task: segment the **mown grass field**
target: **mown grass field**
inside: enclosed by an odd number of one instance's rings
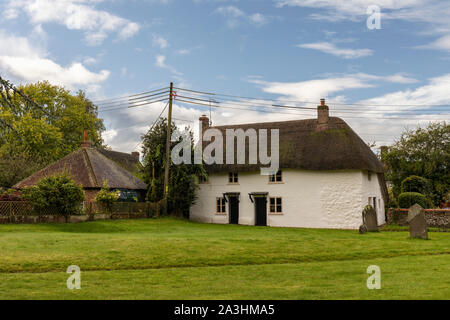
[[[409,232],[401,231],[359,235],[357,231],[269,228],[248,226],[208,225],[173,219],[90,222],[82,224],[0,225],[0,299],[265,299],[450,299],[450,233],[431,232],[429,241],[409,239]],[[66,268],[72,264],[81,267],[81,290],[69,291],[66,286]],[[366,268],[371,265],[381,266],[382,290],[368,290]]]

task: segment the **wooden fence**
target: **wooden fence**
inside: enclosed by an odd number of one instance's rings
[[[162,213],[162,203],[151,203],[147,202],[135,203],[118,202],[113,204],[111,208],[105,208],[94,202],[84,203],[82,208],[80,208],[80,215],[75,216],[65,217],[56,209],[49,208],[44,210],[36,210],[30,203],[23,201],[0,201],[0,219],[5,223],[12,223],[24,221],[35,221],[40,222],[53,221],[58,222],[62,221],[71,222],[72,219],[76,222],[83,221],[105,219],[127,219],[157,217]]]

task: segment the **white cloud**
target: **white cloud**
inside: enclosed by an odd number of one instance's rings
[[[340,48],[332,43],[328,42],[318,42],[316,43],[301,44],[296,47],[311,49],[321,51],[325,53],[333,55],[347,59],[354,59],[373,55],[373,51],[369,49],[360,49]]]
[[[154,34],[152,37],[153,37],[152,42],[153,40],[153,46],[157,46],[161,49],[166,49],[164,48],[168,47],[168,41],[164,37],[157,35]]]
[[[330,107],[330,114],[344,119],[365,141],[370,142],[376,141],[378,146],[389,144],[404,131],[405,127],[413,128],[419,125],[426,125],[429,121],[450,120],[450,113],[446,110],[439,109],[438,105],[450,105],[450,92],[448,88],[450,81],[450,74],[430,79],[427,84],[413,89],[402,90],[345,105],[347,101],[345,91],[374,87],[384,82],[405,83],[413,83],[418,81],[401,74],[379,76],[360,73],[322,79],[297,82],[270,82],[258,80],[249,81],[260,85],[263,91],[269,93],[277,95],[280,102],[285,104],[308,107],[315,107],[320,98],[326,98]],[[312,118],[316,117],[315,111],[306,111],[292,112],[290,119]],[[256,122],[265,117],[254,114],[252,122]],[[279,120],[279,115],[275,113],[271,115],[271,121]],[[386,118],[398,117],[398,120],[390,120]],[[348,111],[338,110],[343,108]]]
[[[162,68],[168,69],[169,71],[175,75],[180,76],[182,75],[182,73],[178,71],[172,66],[166,64],[166,56],[162,55],[158,55],[156,58],[156,66]]]
[[[261,86],[263,91],[268,93],[277,94],[286,97],[290,100],[310,102],[318,101],[322,98],[331,98],[335,100],[344,101],[346,96],[333,96],[333,95],[346,90],[366,88],[370,88],[378,86],[380,82],[385,82],[407,84],[416,83],[417,80],[406,76],[402,74],[397,74],[385,76],[380,76],[363,73],[357,73],[338,76],[333,76],[323,79],[316,79],[299,82],[269,82],[257,79],[248,79],[249,82],[257,84]]]
[[[320,13],[313,13],[309,16],[314,19],[331,21],[354,20],[361,21],[367,18],[367,8],[371,5],[378,5],[381,10],[382,22],[384,19],[395,20],[400,20],[412,22],[420,22],[425,24],[424,34],[442,35],[437,40],[428,45],[417,48],[436,49],[449,51],[450,21],[450,1],[422,0],[348,0],[344,1],[338,0],[323,0],[319,1],[313,0],[276,0],[277,7],[293,6],[320,9]]]
[[[50,59],[48,53],[40,47],[32,44],[28,38],[14,36],[4,31],[0,30],[0,37],[2,40],[0,43],[0,68],[10,76],[21,81],[30,82],[35,82],[45,80],[49,80],[52,84],[63,85],[71,89],[82,87],[92,88],[98,86],[98,84],[106,80],[109,76],[109,71],[103,70],[98,73],[90,71],[80,62],[74,62],[67,66],[62,66]]]
[[[269,18],[261,13],[248,14],[236,7],[231,5],[229,6],[222,6],[216,9],[215,13],[218,13],[226,18],[227,25],[229,28],[233,28],[237,27],[240,23],[248,23],[255,26],[261,26],[268,23]]]
[[[191,50],[189,49],[181,49],[176,52],[176,53],[180,55],[187,55],[191,53]]]
[[[445,36],[444,36],[429,44],[429,45],[419,47],[425,49],[430,49],[428,48],[434,49],[445,50],[450,52],[450,34]]]
[[[133,36],[139,31],[140,25],[129,20],[95,8],[95,5],[105,0],[61,0],[57,1],[47,0],[11,0],[7,3],[4,16],[8,19],[16,19],[22,10],[29,16],[30,22],[37,25],[47,23],[57,23],[63,25],[71,30],[77,30],[84,31],[85,35],[85,39],[89,45],[96,45],[100,44],[107,38],[109,33],[117,33],[117,40],[123,40]]]

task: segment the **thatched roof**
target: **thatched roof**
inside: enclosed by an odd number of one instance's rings
[[[99,150],[92,148],[80,148],[80,149],[27,178],[14,186],[15,189],[22,189],[31,186],[36,185],[41,179],[64,171],[70,174],[73,179],[85,189],[97,189],[102,187],[104,179],[107,181],[110,188],[118,189],[147,190],[147,185],[128,171],[115,162],[104,155]]]
[[[137,173],[142,166],[139,160],[139,152],[135,155],[127,153],[120,152],[104,149],[97,149],[98,151],[108,158],[114,161],[120,165],[123,168],[133,173]]]
[[[268,143],[270,147],[270,129],[279,129],[280,155],[280,168],[285,169],[326,170],[365,170],[377,173],[383,173],[384,169],[382,164],[368,146],[342,119],[330,116],[326,129],[320,128],[317,119],[299,120],[281,122],[259,123],[213,127],[222,132],[225,141],[225,129],[241,129],[245,130],[252,128],[256,130],[263,129],[268,129]],[[226,172],[237,171],[242,172],[259,170],[260,165],[206,165],[206,170],[211,173],[216,172]],[[227,154],[224,150],[224,164]],[[248,138],[246,151],[248,154]]]

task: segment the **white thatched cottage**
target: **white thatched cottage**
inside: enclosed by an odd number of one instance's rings
[[[318,119],[301,120],[213,127],[223,132],[227,129],[279,129],[280,153],[280,171],[275,176],[265,176],[260,174],[260,165],[212,165],[206,166],[209,176],[209,180],[201,183],[196,204],[191,208],[190,220],[208,223],[254,225],[286,227],[358,229],[362,222],[362,211],[369,203],[376,209],[379,225],[385,224],[385,204],[388,196],[385,182],[383,165],[367,145],[341,118],[329,117],[329,109],[322,100],[322,105],[318,107]],[[209,119],[204,116],[200,119],[204,129],[209,126]]]

